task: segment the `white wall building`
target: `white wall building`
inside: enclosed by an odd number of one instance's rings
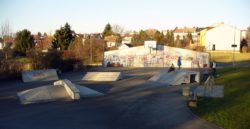
[[[207,31],[205,35],[205,42],[207,50],[212,50],[213,46],[215,46],[215,50],[217,51],[217,50],[221,51],[228,50],[233,50],[232,45],[232,44],[236,44],[238,46],[234,49],[238,51],[240,48],[240,43],[241,31],[235,27],[223,24]]]

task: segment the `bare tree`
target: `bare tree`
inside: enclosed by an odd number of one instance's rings
[[[123,26],[117,24],[113,24],[115,25],[112,25],[112,31],[116,34],[120,34],[120,35],[124,34],[125,30]]]
[[[12,35],[10,25],[8,21],[4,21],[6,22],[2,23],[0,30],[1,31],[0,35],[1,34],[0,36],[4,39],[7,39],[8,40],[11,36],[12,38]],[[5,56],[5,60],[7,60],[11,54],[13,52],[9,49],[8,48],[7,46],[6,48],[6,41],[4,40],[4,47],[3,52]]]
[[[10,26],[8,21],[7,21],[1,25],[1,37],[7,36],[11,36],[11,31]]]

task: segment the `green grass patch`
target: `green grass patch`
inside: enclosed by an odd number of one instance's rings
[[[199,98],[198,102],[198,106],[196,109],[192,109],[194,113],[207,120],[227,129],[250,129],[250,69],[248,68],[226,68],[224,69],[220,69],[218,72],[219,76],[215,81],[216,84],[224,85],[224,98]]]
[[[215,62],[219,62],[228,63],[233,61],[233,53],[231,52],[211,52],[211,59],[217,61]],[[238,62],[250,61],[250,53],[235,53],[235,61]]]

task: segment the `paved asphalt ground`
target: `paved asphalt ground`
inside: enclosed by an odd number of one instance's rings
[[[71,72],[60,75],[60,78],[65,78],[69,79],[75,83],[94,89],[106,94],[105,96],[93,98],[87,98],[76,101],[61,101],[27,105],[20,105],[19,101],[16,96],[16,92],[35,87],[50,84],[53,82],[28,83],[24,83],[20,80],[12,80],[0,81],[0,129],[216,129],[218,127],[199,118],[191,113],[191,112],[186,106],[186,98],[181,96],[181,86],[166,86],[146,81],[160,70],[160,68],[139,68],[135,69],[115,68],[104,69],[100,68],[90,70],[95,71],[123,71],[125,79],[115,82],[85,82],[80,80],[86,72]]]

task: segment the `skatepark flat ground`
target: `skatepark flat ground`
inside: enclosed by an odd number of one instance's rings
[[[105,96],[82,99],[78,101],[61,101],[27,105],[21,105],[15,94],[19,91],[54,83],[52,81],[44,82],[38,82],[22,83],[21,79],[19,80],[10,80],[0,81],[0,129],[84,129],[164,129],[214,129],[218,127],[195,116],[186,106],[186,98],[181,95],[181,86],[166,86],[147,81],[151,77],[163,68],[137,68],[133,69],[123,68],[95,68],[88,71],[111,71],[116,72],[121,71],[125,75],[124,79],[116,82],[90,82],[82,81],[81,79],[87,71],[73,72],[65,73],[59,76],[60,79],[68,79],[77,84],[86,86],[106,94]]]

